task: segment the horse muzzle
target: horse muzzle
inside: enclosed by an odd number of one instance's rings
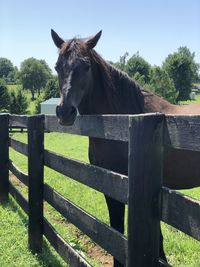
[[[66,126],[68,126],[73,125],[77,115],[77,111],[75,107],[71,106],[71,107],[67,109],[66,110],[63,106],[59,105],[56,108],[56,114],[58,118],[60,124]]]

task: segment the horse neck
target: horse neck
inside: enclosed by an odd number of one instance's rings
[[[113,114],[115,109],[113,107],[114,100],[114,96],[112,94],[111,88],[107,88],[106,83],[105,85],[105,80],[102,74],[102,71],[97,64],[93,64],[92,70],[93,80],[93,86],[92,88],[87,94],[82,101],[82,102],[79,107],[79,113],[82,114]]]
[[[114,67],[104,61],[103,65],[93,62],[92,70],[93,76],[93,89],[85,97],[80,106],[79,109],[80,114],[129,114],[144,113],[144,98],[140,89],[139,85],[131,79],[124,73],[118,70]]]

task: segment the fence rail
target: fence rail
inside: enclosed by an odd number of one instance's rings
[[[127,203],[128,199],[127,193],[128,191],[128,177],[102,168],[75,160],[70,159],[52,152],[45,150],[44,153],[44,163],[46,166],[71,178],[103,193],[123,203]]]
[[[40,252],[42,247],[42,239],[43,233],[52,245],[65,261],[69,262],[71,266],[82,266],[87,267],[92,266],[71,247],[69,243],[61,237],[43,215],[43,201],[46,201],[72,223],[110,253],[123,264],[129,267],[136,266],[169,266],[159,258],[159,223],[160,219],[196,239],[200,241],[200,202],[192,199],[162,186],[163,148],[170,147],[177,149],[190,150],[200,152],[200,116],[179,116],[156,114],[125,115],[113,116],[109,115],[97,116],[82,116],[78,117],[73,127],[63,127],[59,125],[55,116],[17,116],[5,114],[0,114],[0,202],[7,201],[9,192],[29,216],[29,247],[34,252]],[[99,167],[73,160],[44,149],[43,144],[44,130],[62,132],[120,141],[129,142],[129,177]],[[128,239],[118,232],[81,209],[61,195],[48,185],[43,183],[43,171],[44,165],[128,205]],[[28,157],[28,174],[23,173],[8,157],[8,146]],[[28,144],[23,143],[8,136],[9,128],[26,127],[28,131]],[[29,189],[29,196],[27,201],[8,179],[8,169]],[[147,166],[145,162],[150,162]]]
[[[171,225],[176,228],[192,237],[199,241],[200,241],[200,201],[198,201],[179,193],[173,190],[163,187],[162,190],[162,221],[166,222],[166,223]]]

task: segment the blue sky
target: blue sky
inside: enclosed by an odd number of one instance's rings
[[[33,57],[45,60],[53,70],[57,56],[57,51],[51,39],[50,32],[51,27],[65,39],[77,36],[85,37],[95,34],[100,30],[104,30],[102,36],[95,50],[102,55],[105,59],[115,61],[127,51],[130,56],[139,51],[140,55],[146,59],[151,65],[161,65],[167,55],[176,51],[181,46],[187,46],[191,52],[195,52],[196,56],[196,61],[200,64],[200,0],[125,0],[121,1],[113,0],[96,0],[72,1],[62,0],[58,1],[48,0],[0,0],[0,57],[8,57],[18,68],[23,60],[29,57]]]

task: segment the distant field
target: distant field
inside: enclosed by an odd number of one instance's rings
[[[15,203],[12,200],[8,206],[0,208],[0,266],[10,267],[17,266],[67,266],[54,251],[50,249],[47,241],[45,244],[45,249],[42,256],[35,256],[31,255],[27,248],[27,219],[23,212],[18,210]],[[60,174],[45,167],[45,181],[48,183],[64,196],[83,208],[106,223],[109,222],[107,209],[103,195]],[[169,226],[162,224],[164,235],[164,243],[167,256],[171,265],[175,266],[184,267],[188,266],[195,267],[200,267],[200,243]],[[81,253],[89,255],[88,260],[95,266],[111,266],[105,264],[111,262],[111,258],[102,250],[95,246],[93,242],[88,239],[49,206],[45,204],[45,215],[51,222],[54,226],[74,247],[78,248]],[[45,136],[45,147],[58,153],[88,162],[87,150],[88,144],[88,138],[55,133],[47,133]],[[27,171],[27,158],[15,152],[11,149],[10,154],[12,159],[23,171]],[[186,190],[183,192],[200,200],[200,188],[192,190]],[[15,134],[14,137],[22,141],[26,141],[26,134]],[[20,190],[26,195],[26,189],[20,183],[15,182]]]

